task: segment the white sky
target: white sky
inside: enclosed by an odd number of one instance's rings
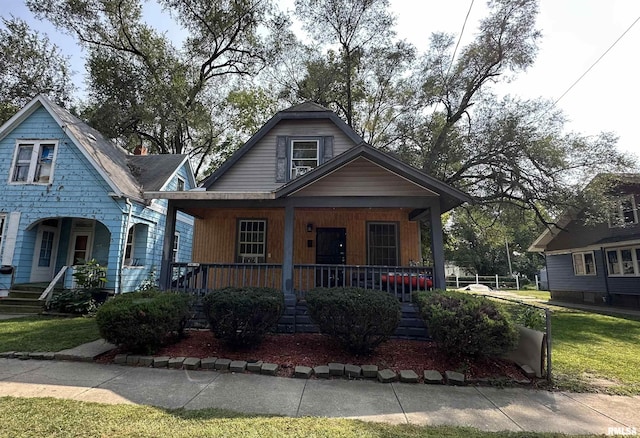
[[[496,91],[528,98],[542,97],[553,100],[558,99],[614,42],[640,15],[640,0],[540,0],[538,27],[544,33],[535,65],[510,84],[502,85]],[[640,112],[635,108],[640,99],[640,88],[638,73],[640,69],[640,21],[615,46],[558,104],[570,121],[567,128],[591,136],[602,131],[613,131],[620,137],[619,148],[640,158],[640,141],[637,137],[635,125]],[[472,0],[390,0],[393,12],[397,18],[397,31],[400,37],[406,39],[423,51],[428,47],[430,33],[437,31],[459,34]],[[75,80],[81,88],[84,72],[82,53],[71,37],[57,33],[51,25],[34,20],[22,0],[0,0],[0,17],[14,15],[25,19],[35,28],[46,34],[68,55],[72,57],[73,68],[76,73]],[[486,15],[486,3],[482,0],[475,0],[462,40],[461,47],[470,40],[476,31],[479,19]],[[282,9],[293,9],[293,0],[281,0]]]

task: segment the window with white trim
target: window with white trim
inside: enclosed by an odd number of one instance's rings
[[[237,261],[240,263],[264,263],[266,259],[266,244],[267,224],[267,220],[245,219],[238,220],[238,232]]]
[[[6,215],[2,214],[0,214],[0,255],[2,254],[3,248],[2,246],[4,233],[4,227],[5,223]]]
[[[172,260],[174,263],[178,262],[178,258],[180,242],[180,233],[175,231],[174,238],[172,252]]]
[[[291,140],[291,179],[293,179],[303,175],[309,171],[315,168],[319,165],[319,140]]]
[[[134,245],[135,239],[135,226],[131,226],[128,232],[125,250],[125,255],[124,264],[129,266],[133,264]]]
[[[177,177],[177,186],[176,190],[179,191],[184,191],[185,189],[185,181],[183,178],[179,177]]]
[[[616,200],[610,212],[609,219],[609,228],[622,227],[639,223],[638,222],[638,213],[634,195],[627,195]]]
[[[57,141],[49,140],[41,141],[18,141],[16,145],[16,149],[11,171],[11,176],[10,180],[12,183],[35,184],[49,184],[53,178],[53,166],[55,153],[57,146]]]
[[[626,248],[606,249],[606,257],[609,276],[636,276],[640,275],[640,269],[639,265],[640,257],[640,247],[630,247]]]
[[[397,223],[368,222],[367,228],[368,264],[382,266],[397,266],[399,261],[398,232]]]
[[[574,253],[572,254],[574,269],[574,274],[577,276],[592,276],[596,275],[596,270],[594,253],[592,252],[586,252]]]
[[[149,233],[149,228],[148,224],[138,223],[133,225],[132,225],[128,232],[125,250],[125,255],[124,264],[127,266],[144,266],[146,262],[148,237]]]

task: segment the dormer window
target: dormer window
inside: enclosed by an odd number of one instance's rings
[[[184,191],[185,189],[185,181],[183,178],[179,177],[177,179],[176,190],[179,191]]]
[[[634,195],[629,195],[617,199],[610,213],[609,228],[622,227],[639,223],[638,222],[638,214]]]
[[[48,184],[52,181],[53,175],[53,165],[57,143],[56,141],[46,140],[48,141],[21,141],[17,143],[15,156],[11,172],[11,177],[10,181],[13,183],[34,184]]]
[[[291,140],[291,174],[290,178],[294,179],[305,174],[319,165],[319,140]]]

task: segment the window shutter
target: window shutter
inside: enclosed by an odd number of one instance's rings
[[[333,143],[334,137],[332,136],[327,136],[329,137],[324,137],[324,145],[323,162],[325,162],[333,158],[334,152],[334,141]]]
[[[280,182],[284,183],[287,179],[288,170],[287,155],[287,138],[284,136],[277,136],[276,151],[276,182]]]

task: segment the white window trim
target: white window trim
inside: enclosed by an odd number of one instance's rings
[[[294,138],[290,140],[290,158],[289,167],[290,181],[300,176],[293,171],[301,167],[310,167],[310,169],[306,169],[305,173],[310,170],[311,170],[320,165],[320,141],[317,137],[315,138]],[[293,152],[294,150],[294,145],[297,143],[302,143],[304,142],[309,143],[314,142],[316,145],[316,166],[294,166],[294,160],[295,160]],[[307,161],[311,161],[313,159],[303,159]]]
[[[2,259],[3,250],[3,246],[5,233],[5,228],[7,220],[7,215],[3,213],[0,213],[0,259]]]
[[[47,185],[52,183],[54,179],[54,173],[58,150],[58,140],[49,139],[45,140],[39,139],[17,139],[14,151],[14,155],[9,175],[9,184],[18,185]],[[51,145],[51,143],[54,147],[51,163],[51,168],[48,180],[42,182],[34,181],[39,158],[42,145]],[[15,170],[18,160],[18,154],[21,145],[30,145],[33,144],[33,147],[30,160],[27,181],[13,181]]]
[[[263,260],[254,262],[257,263],[263,263],[266,261],[267,251],[267,228],[268,224],[266,219],[239,219],[237,222],[237,227],[238,227],[236,240],[237,250],[237,259],[241,260],[240,263],[252,263],[244,260],[248,258],[248,259],[255,258]],[[244,242],[244,243],[251,244],[258,243],[262,245],[263,251],[261,254],[255,253],[256,254],[244,253],[240,252],[241,245],[243,242],[240,240],[242,231],[241,230],[241,226],[243,222],[249,222],[253,223],[260,222],[264,223],[264,239],[260,242]]]
[[[571,254],[574,271],[574,276],[597,276],[597,271],[595,255],[594,251],[585,251],[583,252],[575,252]],[[586,273],[586,266],[585,255],[591,254],[593,262],[593,273]],[[579,256],[582,266],[584,273],[578,273],[576,266],[575,256]]]
[[[177,264],[178,260],[178,256],[180,248],[180,232],[175,231],[174,236],[174,241],[172,251],[172,262]]]
[[[186,186],[186,182],[185,179],[179,176],[177,177],[176,190],[179,191],[185,191]],[[182,188],[180,188],[180,183],[182,183]]]
[[[637,250],[640,250],[640,246],[636,246],[632,247],[605,248],[605,260],[607,271],[609,277],[636,277],[640,276],[640,260],[638,259]],[[622,251],[624,251],[628,249],[631,253],[634,270],[634,274],[624,274],[622,255]],[[612,274],[610,271],[609,260],[608,256],[609,252],[616,252],[617,259],[617,263],[620,273],[618,274]]]
[[[610,214],[608,216],[608,224],[609,228],[620,228],[631,225],[638,224],[639,221],[637,207],[635,199],[635,195],[630,194],[628,195],[619,197],[615,201],[615,207],[618,211],[610,211]],[[630,200],[632,205],[632,209],[634,217],[634,221],[629,223],[624,221],[624,215],[623,202],[626,200]],[[612,221],[613,217],[621,219],[620,223],[613,223]]]
[[[134,257],[135,251],[136,229],[136,224],[133,224],[127,231],[127,235],[125,244],[124,265],[127,266],[133,266]],[[128,259],[126,255],[129,248],[130,248],[129,255]],[[131,242],[129,242],[129,235],[131,235]]]

